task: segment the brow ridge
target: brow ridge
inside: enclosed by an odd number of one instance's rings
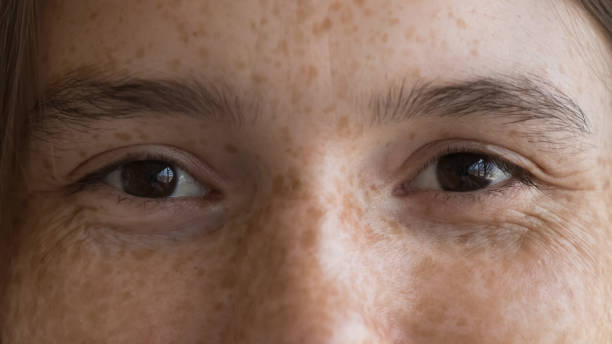
[[[151,79],[127,77],[115,78],[86,75],[69,75],[50,85],[40,106],[45,109],[45,120],[53,119],[78,125],[83,123],[100,120],[127,119],[142,116],[144,112],[148,115],[161,114],[165,115],[176,114],[188,115],[239,126],[246,122],[255,120],[257,112],[257,102],[240,96],[237,91],[222,83],[197,80],[192,78],[178,79]]]
[[[416,117],[433,116],[460,118],[468,116],[493,116],[503,119],[505,124],[514,124],[538,120],[543,125],[538,129],[550,132],[564,132],[573,136],[591,134],[591,128],[587,117],[579,106],[568,96],[549,83],[535,76],[522,76],[516,77],[502,76],[500,77],[481,77],[466,81],[461,81],[439,84],[432,82],[420,82],[411,87],[406,86],[405,80],[388,88],[387,92],[382,95],[374,95],[370,100],[369,106],[374,114],[374,122],[378,124],[408,120]]]

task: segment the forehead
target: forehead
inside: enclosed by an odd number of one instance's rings
[[[157,77],[167,75],[201,76],[210,79],[218,79],[272,93],[291,93],[290,97],[307,103],[345,96],[356,89],[367,87],[373,88],[396,77],[411,78],[445,79],[494,73],[510,74],[517,71],[542,75],[559,85],[589,83],[582,75],[586,65],[572,61],[577,49],[561,17],[569,14],[551,1],[444,0],[402,1],[378,0],[299,1],[275,0],[205,1],[186,0],[180,1],[66,0],[48,2],[44,9],[43,33],[44,71],[51,80],[73,69],[91,66],[113,72]]]

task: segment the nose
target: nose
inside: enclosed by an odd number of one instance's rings
[[[245,229],[245,234],[240,243],[241,249],[234,262],[235,293],[233,297],[233,315],[228,334],[235,343],[385,343],[385,327],[375,312],[376,286],[368,279],[369,269],[362,261],[358,237],[360,232],[359,221],[344,221],[352,210],[346,207],[355,207],[337,197],[325,197],[325,188],[322,184],[307,183],[297,177],[281,178],[274,181],[274,192],[254,214]]]

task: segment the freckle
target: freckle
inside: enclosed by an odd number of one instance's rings
[[[178,58],[173,58],[168,62],[168,66],[171,70],[175,71],[179,69],[182,63],[182,61]]]
[[[364,0],[354,0],[355,4],[360,7],[363,7],[364,5]]]
[[[565,73],[565,67],[564,69],[563,65],[559,65],[559,73],[564,75]]]
[[[283,39],[279,41],[277,46],[277,50],[281,52],[286,55],[288,54],[288,45],[286,40],[284,39]]]
[[[470,54],[475,57],[479,55],[478,49],[473,48],[473,49],[470,50]]]
[[[336,127],[336,131],[339,136],[345,136],[350,133],[349,132],[349,124],[348,117],[346,116],[342,116],[338,121]]]
[[[411,26],[411,27],[407,28],[409,29],[405,32],[405,38],[409,40],[412,39],[415,33],[415,28]]]
[[[129,301],[129,300],[133,298],[133,294],[129,291],[126,291],[121,294],[121,303],[125,303]]]
[[[214,310],[216,311],[220,311],[224,306],[224,303],[220,301],[221,302],[217,302],[214,306]]]
[[[148,136],[146,133],[140,133],[139,136],[140,139],[143,140],[148,140],[149,137]]]
[[[136,51],[135,56],[136,58],[140,58],[144,57],[145,52],[144,48],[140,47],[142,48],[140,48]]]
[[[304,69],[304,73],[306,76],[306,80],[307,82],[311,82],[313,79],[317,77],[318,73],[318,71],[316,67],[312,65],[307,65],[302,69]]]
[[[98,18],[99,14],[96,12],[91,12],[89,15],[89,19],[93,21],[94,20]]]
[[[338,11],[342,6],[338,1],[336,1],[332,3],[329,7],[330,10],[334,11]]]
[[[126,133],[118,132],[119,133],[114,133],[114,137],[115,137],[123,141],[127,141],[131,139],[131,138],[130,134]]]
[[[465,245],[468,244],[469,241],[472,236],[472,234],[461,234],[463,235],[459,235],[457,239],[457,243],[461,245]]]
[[[314,23],[312,32],[316,35],[320,35],[327,32],[331,29],[332,25],[332,21],[327,17],[319,24]]]
[[[457,26],[461,29],[465,29],[467,28],[467,24],[464,19],[459,18],[457,19],[456,20]]]
[[[290,178],[290,187],[291,191],[296,192],[300,190],[301,190],[302,186],[303,185],[301,180],[297,177],[294,176],[296,175],[292,175]]]
[[[235,68],[238,70],[244,70],[246,68],[246,64],[244,62],[240,61],[239,61],[235,64]]]
[[[389,20],[389,24],[393,26],[393,25],[397,25],[399,22],[400,21],[399,18],[392,18]]]
[[[225,144],[224,148],[226,152],[227,152],[231,154],[236,154],[238,151],[238,149],[234,146],[228,143],[229,144]]]
[[[384,35],[383,33],[382,39],[381,37],[382,42],[386,43],[388,40],[388,35],[386,32]]]
[[[336,106],[334,105],[330,105],[323,109],[323,113],[326,114],[328,114],[334,112],[336,110]]]
[[[70,53],[74,53],[76,49],[77,48],[73,45],[70,45],[68,49],[68,50]]]
[[[252,81],[258,84],[261,83],[263,83],[267,81],[267,78],[264,76],[259,74],[253,73],[251,76]]]

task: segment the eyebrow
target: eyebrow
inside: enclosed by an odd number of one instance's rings
[[[587,117],[577,104],[568,96],[549,83],[535,76],[497,76],[493,77],[478,77],[471,80],[450,82],[420,82],[410,85],[404,80],[366,98],[372,125],[380,125],[404,121],[425,116],[454,119],[467,118],[478,120],[495,118],[502,121],[503,126],[531,122],[528,135],[533,142],[544,141],[555,143],[552,134],[564,134],[563,138],[588,135],[591,131]],[[200,119],[221,122],[236,126],[255,122],[260,111],[258,99],[239,92],[223,83],[198,80],[158,79],[96,77],[88,74],[84,76],[69,75],[50,85],[41,106],[44,110],[43,123],[57,119],[62,127],[73,125],[87,128],[91,122],[156,116],[189,115]]]
[[[250,120],[255,120],[259,109],[255,99],[240,95],[238,91],[223,83],[190,79],[151,79],[127,77],[117,78],[95,74],[72,73],[49,85],[42,100],[36,107],[43,110],[42,123],[56,120],[64,124],[88,127],[89,122],[159,116],[187,115],[201,119],[226,123],[235,126],[239,126]]]
[[[456,119],[470,117],[481,119],[497,118],[505,125],[510,125],[529,122],[533,122],[532,134],[543,138],[552,134],[562,134],[566,137],[584,136],[591,133],[590,124],[582,109],[567,95],[549,83],[536,76],[510,76],[503,75],[495,77],[483,77],[470,80],[443,83],[423,82],[415,86],[407,86],[405,80],[388,88],[384,93],[376,94],[369,99],[369,108],[374,115],[373,124],[379,124],[402,121],[425,116],[433,116]]]

